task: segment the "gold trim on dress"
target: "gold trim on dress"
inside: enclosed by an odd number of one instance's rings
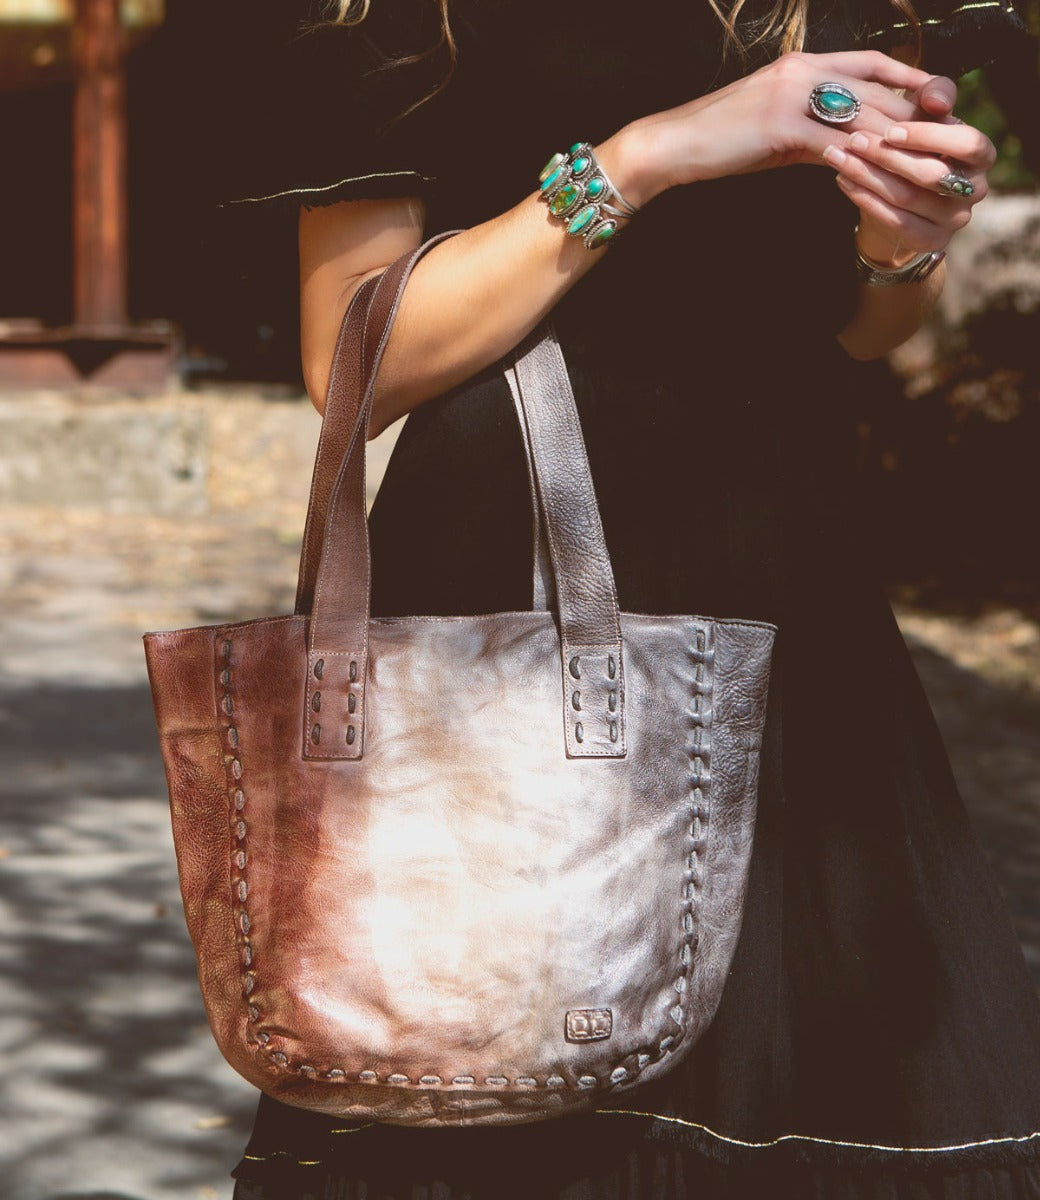
[[[939,1146],[927,1146],[907,1147],[835,1140],[812,1135],[788,1133],[767,1141],[752,1142],[722,1134],[705,1125],[677,1117],[636,1110],[614,1109],[596,1110],[599,1115],[638,1115],[699,1130],[716,1139],[731,1145],[754,1149],[770,1148],[791,1141],[796,1141],[855,1149],[882,1151],[898,1153],[945,1153],[1004,1144],[1018,1144],[1040,1139],[1040,1131],[1020,1136],[995,1137],[979,1141]]]
[[[940,17],[925,18],[920,21],[921,26],[939,25],[949,20],[958,13],[980,9],[999,8],[1005,11],[1015,12],[1013,6],[1003,0],[972,0],[970,2],[959,5],[948,13]],[[905,21],[886,26],[869,34],[867,40],[879,37],[888,32],[910,28],[911,23]]]
[[[426,183],[434,182],[433,178],[413,170],[378,172],[346,178],[327,185],[293,188],[256,197],[244,197],[224,202],[220,207],[225,207],[236,204],[255,203],[301,194],[313,194],[331,191],[345,184],[353,182],[364,182],[369,180],[402,177],[414,177]]]

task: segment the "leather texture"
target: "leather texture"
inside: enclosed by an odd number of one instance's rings
[[[329,389],[304,542],[296,613],[285,617],[145,635],[145,647],[168,781],[181,887],[211,1028],[224,1055],[254,1085],[290,1104],[344,1116],[429,1126],[533,1121],[589,1106],[608,1107],[616,1094],[661,1074],[681,1059],[715,1014],[738,935],[754,828],[757,771],[774,629],[763,623],[620,613],[576,412],[559,346],[544,330],[522,346],[507,368],[529,457],[536,539],[532,611],[468,617],[372,618],[363,464],[373,382],[409,272],[428,245],[361,288],[344,321]]]

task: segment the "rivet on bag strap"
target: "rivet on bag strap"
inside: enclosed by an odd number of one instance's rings
[[[616,593],[569,381],[557,344],[544,337],[526,346],[516,366],[518,389],[530,436],[537,487],[545,518],[559,608],[565,750],[570,757],[620,757],[625,754],[623,661]],[[305,758],[354,759],[363,755],[371,572],[365,504],[365,449],[374,381],[409,273],[420,254],[409,255],[403,272],[398,262],[380,279],[369,306],[365,341],[377,349],[365,358],[364,392],[358,417],[331,494],[309,628],[307,705],[322,686],[347,697],[349,716],[317,745],[304,739]],[[349,339],[340,339],[347,367],[358,360]],[[346,369],[340,378],[359,383],[357,374]]]

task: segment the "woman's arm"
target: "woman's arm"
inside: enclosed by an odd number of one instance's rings
[[[595,264],[600,254],[586,250],[580,239],[567,237],[533,194],[504,214],[460,233],[434,249],[418,264],[409,282],[381,369],[372,412],[371,436],[424,401],[457,385],[509,352],[554,306],[564,293]],[[423,206],[416,200],[349,202],[301,212],[299,234],[301,281],[301,340],[305,384],[314,404],[322,409],[332,352],[342,317],[357,286],[422,241]],[[597,148],[597,156],[622,193],[638,206],[652,196],[646,173],[636,166],[638,148],[624,131]]]
[[[605,253],[587,251],[579,239],[568,238],[533,194],[508,212],[467,230],[434,249],[418,266],[407,288],[380,373],[373,405],[372,436],[420,403],[466,380],[507,353]],[[827,148],[846,135],[811,118],[807,109],[808,92],[822,79],[835,79],[855,88],[864,104],[856,125],[879,139],[896,121],[915,129],[922,109],[896,89],[919,96],[934,77],[876,52],[844,52],[827,55],[790,54],[726,87],[683,106],[636,121],[596,148],[603,165],[627,199],[638,207],[669,187],[796,163],[821,163]],[[321,409],[332,355],[342,314],[360,283],[421,242],[424,213],[418,201],[344,202],[300,214],[302,352],[305,380],[314,404]],[[924,155],[934,173],[941,165],[935,156]]]
[[[838,335],[838,341],[850,356],[861,361],[867,361],[883,356],[901,345],[920,328],[941,294],[945,279],[945,264],[940,264],[923,281],[884,288],[860,284],[858,305],[852,320]],[[892,257],[891,265],[898,266],[913,256]],[[878,257],[880,265],[890,265]]]

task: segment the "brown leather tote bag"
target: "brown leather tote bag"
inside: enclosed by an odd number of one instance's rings
[[[180,881],[209,1021],[224,1056],[252,1084],[284,1102],[341,1116],[425,1126],[524,1122],[609,1103],[617,1093],[659,1076],[685,1055],[716,1011],[739,931],[754,824],[758,760],[774,628],[758,622],[620,613],[574,401],[559,348],[549,334],[530,339],[507,369],[529,457],[537,545],[534,610],[474,616],[370,618],[370,565],[365,504],[365,449],[373,383],[408,274],[424,248],[361,287],[344,321],[331,376],[304,541],[296,612],[289,616],[145,635],[146,653],[169,788]]]

